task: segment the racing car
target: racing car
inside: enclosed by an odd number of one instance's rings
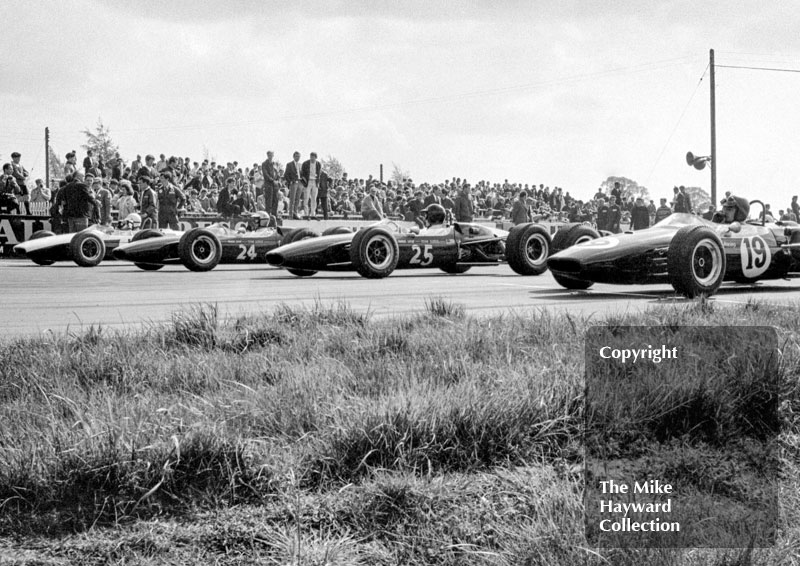
[[[212,270],[220,263],[263,262],[265,254],[285,242],[287,238],[296,232],[282,227],[269,227],[269,215],[264,212],[256,212],[249,217],[247,230],[236,230],[219,223],[201,228],[195,228],[184,233],[165,233],[155,230],[144,230],[129,242],[116,248],[113,253],[115,258],[132,262],[141,269],[151,271],[160,269],[166,265],[174,265],[181,264],[190,270],[200,272]]]
[[[13,249],[14,253],[28,257],[36,264],[47,266],[59,261],[73,261],[78,265],[84,267],[93,267],[99,264],[105,259],[111,259],[113,251],[119,246],[135,238],[141,222],[140,216],[134,213],[122,220],[118,228],[100,225],[93,225],[79,232],[57,235],[50,231],[42,230],[33,233],[27,241],[16,245]]]
[[[362,277],[375,279],[387,277],[396,269],[423,268],[437,268],[449,274],[464,273],[474,266],[498,265],[506,261],[518,274],[537,275],[545,271],[551,243],[549,232],[541,225],[527,224],[514,227],[510,232],[473,223],[455,222],[449,225],[421,230],[403,227],[391,220],[384,220],[353,233],[349,231],[317,237],[305,237],[266,253],[267,263],[284,268],[296,276],[310,276],[320,271],[357,271]]]
[[[724,281],[752,283],[762,280],[800,277],[800,226],[792,222],[766,222],[762,220],[747,220],[717,223],[686,213],[674,213],[652,227],[644,230],[601,237],[595,230],[582,225],[576,225],[559,231],[553,241],[554,254],[546,262],[557,283],[568,289],[587,289],[595,283],[631,284],[670,283],[678,294],[691,298],[715,293]],[[749,204],[759,204],[763,207],[763,202],[753,200]]]

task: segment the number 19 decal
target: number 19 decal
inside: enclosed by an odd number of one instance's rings
[[[412,250],[414,254],[409,263],[412,264],[418,264],[422,266],[427,266],[431,264],[433,260],[432,245],[425,245],[424,249],[418,245],[413,245]]]
[[[756,277],[764,273],[770,265],[771,257],[771,253],[769,247],[763,239],[759,236],[752,236],[741,239],[740,250],[742,265],[742,270],[745,277],[752,278]]]

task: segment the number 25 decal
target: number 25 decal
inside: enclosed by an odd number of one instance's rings
[[[765,272],[770,265],[771,255],[769,247],[763,239],[759,236],[752,236],[741,239],[740,250],[743,274],[749,278],[757,277]]]
[[[256,258],[255,246],[251,244],[249,247],[243,244],[239,244],[240,252],[236,259],[238,261],[244,261],[247,259],[252,260]]]
[[[410,264],[419,264],[422,266],[427,266],[431,264],[433,260],[432,247],[431,245],[425,245],[424,249],[418,245],[413,245],[412,250],[414,254],[410,261]]]

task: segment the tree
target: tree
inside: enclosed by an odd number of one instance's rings
[[[390,179],[397,185],[402,185],[406,179],[411,177],[410,171],[401,168],[401,166],[393,162],[392,164],[393,170]]]
[[[49,153],[48,158],[48,162],[50,174],[51,179],[62,179],[64,176],[64,167],[65,163],[59,157],[51,145],[48,148]]]
[[[693,211],[696,213],[703,213],[707,211],[710,204],[712,204],[710,196],[705,190],[700,187],[685,187],[684,190],[685,194],[689,195],[691,202]]]
[[[338,180],[342,178],[345,171],[343,166],[340,161],[336,158],[330,155],[328,155],[327,159],[320,160],[322,167],[327,173],[329,177],[335,180]]]
[[[110,164],[115,157],[115,153],[119,151],[118,147],[111,138],[109,128],[103,124],[102,119],[98,117],[98,121],[95,132],[90,131],[88,128],[83,131],[87,138],[87,143],[81,146],[87,150],[92,150],[96,158],[101,159],[106,164]]]
[[[601,183],[601,187],[606,194],[610,194],[615,182],[619,182],[621,187],[621,192],[623,200],[626,201],[632,196],[635,198],[643,198],[646,202],[650,199],[649,190],[645,187],[640,185],[635,181],[625,177],[609,176],[606,180]]]

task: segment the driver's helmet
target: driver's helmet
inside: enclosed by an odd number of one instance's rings
[[[121,224],[121,228],[135,230],[141,227],[142,220],[141,216],[137,213],[131,213],[122,220]]]
[[[428,205],[424,210],[427,227],[436,224],[444,224],[446,217],[446,211],[442,205],[435,203]]]
[[[260,228],[268,227],[270,222],[270,216],[267,212],[263,211],[257,211],[251,215],[248,221],[248,230],[253,231]]]
[[[748,201],[744,198],[730,195],[723,206],[724,223],[743,222],[748,218],[750,206]]]

